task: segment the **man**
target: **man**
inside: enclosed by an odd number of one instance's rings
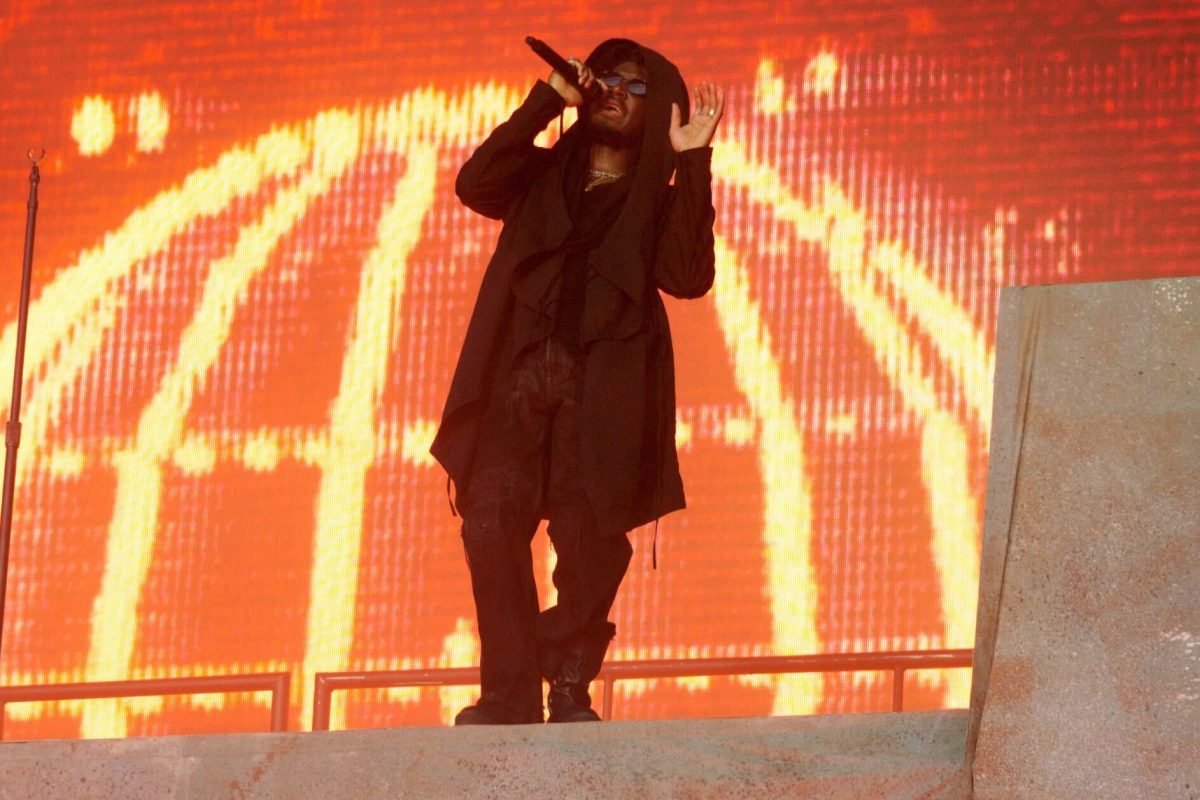
[[[503,724],[543,722],[541,676],[549,681],[550,722],[598,720],[587,693],[616,629],[606,618],[631,557],[628,530],[685,506],[674,443],[675,406],[671,341],[660,289],[677,297],[700,297],[712,286],[714,264],[709,144],[724,107],[723,94],[706,82],[696,88],[697,114],[688,121],[688,94],[677,69],[658,53],[626,39],[603,41],[583,64],[572,59],[587,98],[556,73],[536,84],[520,107],[491,134],[460,169],[455,192],[468,208],[504,222],[494,255],[485,272],[432,451],[455,484],[481,642],[481,699],[457,715],[455,724]],[[558,558],[553,577],[559,603],[540,614],[529,543],[543,517]],[[533,145],[535,137],[565,106],[579,107],[579,119],[550,150]]]

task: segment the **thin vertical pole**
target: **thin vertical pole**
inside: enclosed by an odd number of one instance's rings
[[[31,282],[34,241],[38,203],[38,185],[40,181],[38,162],[45,154],[44,149],[37,155],[31,150],[28,155],[32,163],[29,179],[29,193],[17,330],[12,396],[9,419],[5,429],[5,462],[2,505],[0,509],[0,652],[2,654],[5,602],[15,487],[17,456],[21,435],[20,416],[24,357]]]

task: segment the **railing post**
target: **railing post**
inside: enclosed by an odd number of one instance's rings
[[[613,699],[615,679],[611,674],[603,679],[602,711],[601,715],[604,720],[608,720],[612,719]]]
[[[331,689],[324,673],[317,673],[314,682],[314,697],[312,731],[328,731],[330,722],[330,709]]]
[[[272,732],[283,732],[287,731],[287,725],[290,708],[290,673],[281,673],[276,676],[272,692],[272,707],[271,728]]]
[[[902,711],[903,705],[903,699],[905,668],[900,666],[896,666],[893,671],[893,683],[892,712],[898,712]]]

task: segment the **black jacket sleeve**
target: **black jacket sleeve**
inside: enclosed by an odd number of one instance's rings
[[[467,207],[480,214],[495,219],[502,219],[513,202],[549,164],[550,150],[533,145],[533,140],[564,107],[564,102],[556,90],[544,81],[538,81],[522,103],[506,121],[497,127],[475,151],[459,171],[455,185],[456,194]]]
[[[713,285],[715,260],[713,226],[715,218],[711,188],[711,147],[685,150],[676,156],[675,184],[671,187],[663,224],[659,236],[654,268],[655,281],[660,289],[675,297],[694,298],[704,295]]]

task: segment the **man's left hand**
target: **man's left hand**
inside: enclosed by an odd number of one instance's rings
[[[718,123],[723,115],[725,99],[724,92],[708,82],[700,82],[694,90],[693,114],[686,125],[681,125],[681,112],[678,104],[672,103],[669,135],[672,146],[676,152],[709,146],[714,135]]]

